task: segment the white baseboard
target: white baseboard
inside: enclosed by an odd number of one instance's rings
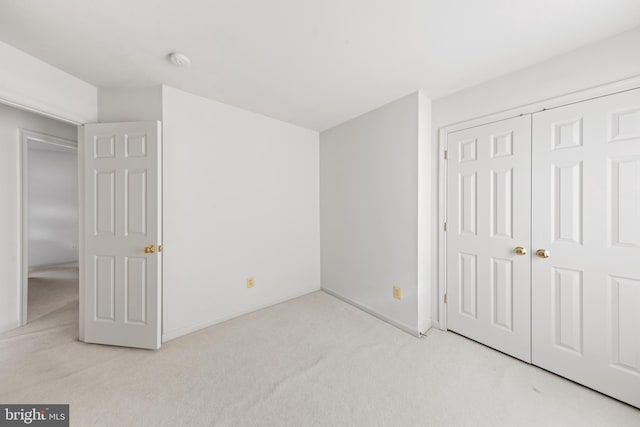
[[[71,268],[78,268],[80,264],[76,261],[72,262],[53,264],[30,266],[28,270],[30,272],[34,272],[47,270],[51,270]]]
[[[22,326],[20,322],[13,322],[11,323],[10,323],[0,326],[0,333],[3,333],[17,328],[21,326]]]
[[[219,317],[210,321],[204,322],[194,325],[181,328],[161,334],[163,343],[180,337],[223,322],[240,316],[272,306],[283,302],[304,296],[321,290],[318,288],[297,293],[267,301],[267,302],[250,307],[246,309],[235,312],[231,314]]]
[[[321,290],[326,293],[335,297],[349,304],[354,306],[367,313],[406,332],[415,337],[420,337],[420,332],[416,327],[412,327],[389,317],[378,312],[370,307],[363,304],[357,302],[346,297],[335,291],[322,287]]]
[[[432,319],[428,319],[423,325],[421,325],[419,329],[420,333],[421,336],[425,334],[427,331],[435,326],[433,321]]]

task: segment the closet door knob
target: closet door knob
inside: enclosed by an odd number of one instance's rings
[[[155,246],[153,245],[149,245],[144,248],[144,253],[148,254],[152,254],[155,253]]]
[[[536,251],[536,255],[541,258],[548,258],[550,257],[550,253],[546,250],[544,249],[540,249]]]
[[[514,251],[515,253],[520,256],[526,255],[527,252],[525,248],[519,246],[514,249]]]

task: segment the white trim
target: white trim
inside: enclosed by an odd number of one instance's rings
[[[540,100],[535,102],[480,116],[459,122],[452,123],[441,127],[440,130],[447,133],[487,124],[527,114],[530,114],[567,105],[617,93],[640,88],[640,76],[635,76],[630,78],[588,88]]]
[[[28,170],[27,166],[28,160],[28,148],[22,130],[19,130],[20,134],[20,145],[19,154],[20,158],[18,167],[19,169],[19,198],[20,196],[18,218],[19,222],[18,227],[19,233],[19,272],[18,283],[21,297],[19,313],[20,325],[26,325],[27,321],[28,291]]]
[[[73,268],[79,268],[79,262],[67,262],[69,263],[64,263],[50,264],[34,266],[28,269],[29,273],[41,271],[54,270],[66,269]]]
[[[19,312],[20,324],[23,327],[27,322],[28,298],[28,278],[29,274],[28,251],[28,146],[28,142],[32,141],[64,147],[73,150],[77,150],[77,142],[20,128],[19,133],[20,137],[19,164],[19,213],[18,217],[19,221],[18,228],[20,234],[19,245],[19,263],[20,268],[19,283],[21,299]]]
[[[13,321],[9,323],[8,323],[1,327],[0,328],[0,334],[4,333],[5,332],[10,331],[19,327],[22,326],[20,321],[13,322]]]
[[[519,116],[538,112],[617,93],[640,88],[640,76],[634,76],[629,78],[616,81],[563,94],[527,104],[443,126],[438,129],[439,149],[439,198],[438,202],[439,206],[438,241],[439,245],[438,262],[438,294],[440,299],[439,304],[438,322],[441,330],[447,330],[446,317],[446,306],[443,301],[447,289],[446,276],[446,234],[442,228],[447,216],[446,210],[447,182],[446,162],[444,158],[444,151],[447,147],[448,134],[453,132],[500,121]]]
[[[59,111],[55,108],[43,108],[41,109],[28,106],[18,101],[13,101],[5,97],[0,97],[0,103],[14,108],[30,112],[42,116],[74,125],[79,125],[83,123],[84,118],[74,113],[64,111],[60,111],[55,113],[50,111]],[[60,112],[63,115],[59,115]]]
[[[347,303],[373,316],[402,330],[415,337],[420,337],[421,333],[417,327],[412,327],[380,313],[368,306],[364,305],[344,296],[337,292],[323,287],[321,290],[326,293]],[[429,329],[432,325],[426,325],[425,331]]]
[[[446,136],[441,129],[439,132],[439,148],[438,152],[439,158],[439,174],[438,183],[439,185],[438,194],[439,199],[438,230],[438,305],[439,309],[438,314],[438,325],[441,330],[447,330],[446,314],[447,306],[444,302],[445,294],[447,290],[446,273],[446,238],[447,234],[444,230],[444,225],[447,220],[447,160],[445,160],[445,153],[448,148]]]
[[[260,310],[281,303],[320,291],[319,289],[314,289],[292,294],[284,297],[280,297],[233,313],[228,315],[222,316],[210,321],[199,323],[195,325],[179,328],[162,334],[162,343],[165,343],[169,341],[183,336],[215,325],[234,318]]]
[[[84,341],[84,311],[85,307],[84,300],[84,272],[85,268],[84,261],[85,233],[84,231],[85,227],[84,212],[85,208],[84,195],[85,181],[84,166],[85,134],[85,129],[84,125],[80,125],[77,130],[78,152],[78,225],[79,229],[78,240],[79,279],[79,327],[78,331],[79,335],[79,341]]]
[[[78,147],[78,142],[58,137],[24,129],[21,129],[21,141],[24,142],[28,140],[50,144],[64,147],[75,151]]]
[[[3,61],[0,71],[0,102],[5,104],[67,122],[77,124],[96,121],[98,116],[97,87],[92,85],[21,50],[0,41],[0,55]]]

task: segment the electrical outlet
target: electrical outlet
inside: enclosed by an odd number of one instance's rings
[[[255,284],[255,278],[253,277],[248,277],[246,281],[246,287],[249,288],[254,288]]]
[[[393,297],[396,299],[401,300],[402,294],[401,288],[398,286],[393,286]]]

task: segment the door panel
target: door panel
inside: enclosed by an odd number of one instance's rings
[[[447,317],[449,329],[526,361],[530,361],[530,254],[519,256],[514,253],[515,247],[521,246],[528,250],[530,240],[531,116],[523,116],[448,134],[448,174],[449,192],[447,206],[447,284],[448,304]]]
[[[150,245],[159,246],[161,242],[161,161],[160,122],[136,122],[129,123],[93,124],[84,126],[85,140],[84,162],[85,190],[84,301],[85,342],[147,348],[159,348],[161,341],[161,252],[146,253],[144,248]]]
[[[532,257],[532,360],[535,364],[636,406],[640,406],[640,285],[640,90],[634,90],[533,114],[533,185],[532,252],[542,248],[549,252],[549,258]]]

